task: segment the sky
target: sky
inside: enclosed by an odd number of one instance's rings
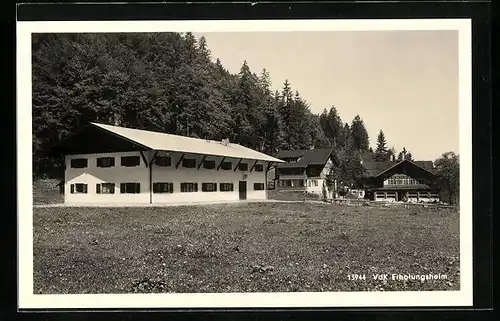
[[[411,152],[415,160],[434,160],[447,151],[459,152],[459,134],[458,119],[459,113],[458,76],[458,31],[342,31],[306,32],[229,32],[195,33],[196,37],[205,36],[213,59],[219,58],[224,66],[232,73],[237,73],[245,59],[253,72],[258,73],[264,68],[270,72],[273,90],[281,90],[283,82],[288,79],[293,90],[297,90],[308,103],[313,113],[319,113],[335,105],[343,121],[350,123],[358,113],[363,120],[370,138],[370,145],[375,149],[378,132],[382,129],[385,135],[388,147],[394,147],[398,153],[404,147]]]

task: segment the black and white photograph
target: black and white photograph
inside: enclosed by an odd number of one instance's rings
[[[18,94],[19,186],[25,201],[19,203],[20,249],[20,289],[25,307],[140,307],[255,306],[465,305],[472,302],[471,173],[470,23],[466,20],[384,20],[348,22],[276,21],[252,21],[62,22],[18,23],[18,81],[30,89]]]

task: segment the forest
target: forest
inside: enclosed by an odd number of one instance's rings
[[[397,154],[393,147],[389,149],[382,129],[377,138],[377,148],[372,151],[364,122],[360,115],[349,121],[342,120],[333,104],[318,115],[311,112],[307,101],[285,78],[280,91],[272,91],[270,73],[265,69],[254,72],[244,60],[238,74],[231,74],[218,58],[214,60],[205,37],[198,38],[189,33],[76,34],[32,34],[33,178],[60,177],[62,173],[60,162],[55,161],[49,151],[59,140],[90,121],[214,140],[227,139],[271,155],[282,149],[334,148],[341,162],[337,175],[339,180],[350,183],[363,169],[359,162],[359,153],[372,152],[378,160],[389,160],[393,155],[400,159],[405,155],[411,159],[411,152]]]

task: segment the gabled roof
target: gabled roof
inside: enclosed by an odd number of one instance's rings
[[[302,149],[298,150],[283,150],[279,151],[276,155],[276,157],[281,159],[290,158],[295,158],[302,157],[308,152],[310,152],[310,150]]]
[[[376,162],[375,155],[375,153],[368,151],[362,151],[360,155],[361,158],[363,162]]]
[[[365,169],[365,176],[369,177],[372,176],[376,176],[383,171],[384,171],[398,163],[399,162],[387,161],[383,162],[371,161],[363,161],[362,165]]]
[[[432,174],[434,174],[434,169],[432,161],[416,161],[404,160],[402,161],[391,161],[379,162],[373,161],[363,162],[363,167],[365,168],[365,172],[364,176],[369,177],[376,177],[382,174],[392,168],[398,166],[403,163],[407,162],[414,165],[419,167]]]
[[[186,153],[195,154],[208,155],[257,160],[280,163],[285,162],[281,160],[243,146],[233,143],[229,143],[225,145],[220,141],[215,141],[163,133],[122,127],[96,123],[90,123],[90,127],[99,129],[116,137],[120,138],[133,144],[140,148],[145,149]],[[99,145],[99,142],[94,143]]]
[[[297,162],[280,164],[277,168],[304,168],[308,166],[315,165],[325,165],[328,160],[328,158],[332,156],[333,152],[333,148],[326,148],[322,149],[302,150],[284,150],[277,153],[276,157],[281,159],[294,158],[301,157]]]

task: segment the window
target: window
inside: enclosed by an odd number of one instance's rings
[[[115,158],[113,157],[100,157],[102,158],[97,158],[97,167],[111,167],[115,166]]]
[[[254,190],[264,190],[265,188],[264,183],[254,183]]]
[[[248,163],[241,163],[238,165],[238,169],[241,171],[247,171],[248,169]]]
[[[215,167],[215,161],[205,160],[203,163],[203,168],[208,169],[214,169]]]
[[[205,192],[216,192],[217,190],[217,183],[202,183],[202,191]]]
[[[182,183],[180,184],[181,190],[181,192],[197,192],[198,190],[198,183]]]
[[[173,183],[163,182],[157,182],[153,183],[153,193],[173,193]]]
[[[313,180],[314,184],[314,186],[318,187],[316,186],[318,186],[318,181],[317,180]]]
[[[231,170],[232,168],[232,163],[230,162],[224,162],[222,163],[220,168],[224,170]]]
[[[234,184],[232,183],[220,183],[220,191],[223,192],[230,191],[234,191]]]
[[[254,168],[256,170],[254,171],[261,172],[263,171],[263,165],[261,164],[256,164]]]
[[[156,156],[155,159],[155,164],[158,166],[164,166],[166,167],[171,166],[171,157],[163,156]]]
[[[136,193],[140,193],[140,183],[121,183],[120,186],[120,193],[130,193],[134,194]]]
[[[71,159],[71,168],[86,168],[88,165],[88,160],[85,158],[79,158],[77,159]]]
[[[413,178],[405,175],[401,175],[397,174],[387,179],[386,182],[387,185],[411,185],[422,184],[422,181]]]
[[[196,160],[194,159],[183,159],[182,162],[182,166],[186,168],[192,168],[196,167]]]
[[[113,183],[100,183],[96,184],[96,193],[99,194],[114,194],[115,186],[115,184]]]
[[[140,165],[140,157],[138,156],[123,156],[125,157],[121,157],[121,166],[131,167]]]
[[[86,194],[88,189],[87,186],[87,184],[79,183],[75,183],[77,184],[71,184],[70,186],[71,194],[79,193],[83,193]]]

